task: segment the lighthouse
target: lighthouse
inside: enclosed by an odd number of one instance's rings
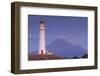
[[[46,54],[45,39],[45,25],[44,21],[40,21],[39,26],[39,54],[42,55]]]

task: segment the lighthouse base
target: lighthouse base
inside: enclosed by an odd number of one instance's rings
[[[46,54],[44,50],[41,50],[39,53],[39,55],[45,55]]]

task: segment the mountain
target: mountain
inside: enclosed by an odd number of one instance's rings
[[[81,57],[85,54],[87,54],[87,51],[85,49],[78,45],[74,45],[69,42],[65,40],[60,38],[61,39],[56,39],[56,40],[46,47],[46,49],[56,55],[64,57],[72,57],[70,58],[75,57]]]

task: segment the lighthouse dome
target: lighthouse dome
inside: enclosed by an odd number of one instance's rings
[[[40,21],[40,24],[45,24],[45,22],[44,21]]]
[[[45,25],[44,21],[40,21],[40,30],[44,30],[45,29]]]

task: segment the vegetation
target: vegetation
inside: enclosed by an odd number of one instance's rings
[[[89,55],[85,54],[81,57],[84,58],[88,58],[88,56]]]

